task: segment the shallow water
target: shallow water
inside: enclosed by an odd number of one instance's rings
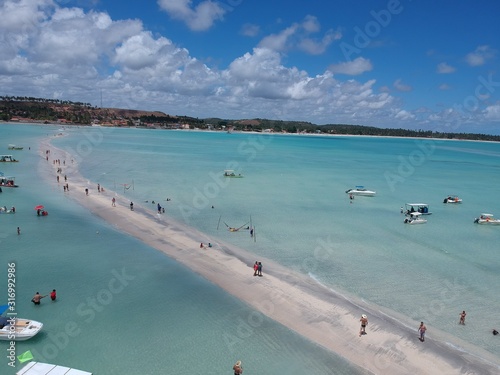
[[[431,336],[444,331],[447,341],[464,340],[467,351],[482,348],[498,356],[498,345],[490,333],[500,302],[496,296],[500,258],[496,244],[500,238],[500,228],[472,224],[474,217],[485,211],[500,214],[500,208],[494,199],[500,178],[500,145],[492,143],[351,137],[284,136],[126,129],[81,128],[64,130],[66,137],[53,138],[54,145],[73,152],[83,175],[94,183],[124,195],[138,204],[156,211],[153,201],[162,203],[168,214],[206,233],[205,242],[227,241],[254,253],[256,259],[271,259],[303,273],[352,300],[361,300],[376,309],[381,308],[403,324],[425,320]],[[356,373],[356,369],[264,317],[253,327],[247,322],[252,310],[188,270],[132,238],[117,232],[65,198],[61,191],[41,183],[34,186],[27,182],[32,171],[20,168],[28,160],[35,166],[38,156],[22,150],[23,162],[15,166],[17,181],[24,186],[7,196],[22,210],[8,219],[12,228],[22,223],[22,236],[7,235],[4,243],[23,259],[29,259],[30,266],[21,265],[25,310],[47,321],[43,334],[21,346],[41,348],[59,321],[75,320],[83,331],[51,360],[69,360],[74,367],[109,373],[118,365],[122,373],[138,373],[133,366],[142,366],[141,373],[158,373],[159,369],[174,364],[177,373],[193,370],[182,366],[196,355],[202,372],[222,373],[237,359],[242,359],[251,373],[270,373],[272,369],[289,368],[289,373],[303,374],[326,373]],[[87,323],[79,305],[94,296],[113,278],[112,270],[123,270],[135,278]],[[56,127],[1,125],[0,131],[5,144],[31,142],[37,137],[58,132]],[[432,214],[425,225],[405,226],[400,207],[409,201],[429,203]],[[57,286],[62,302],[36,310],[27,303],[36,289],[50,290]],[[344,190],[362,184],[378,193],[376,197],[356,197],[351,204]],[[121,337],[138,344],[136,358],[119,346]],[[42,201],[51,210],[48,218],[37,218],[32,207]],[[441,202],[447,194],[457,194],[465,201],[460,205],[446,205]],[[223,169],[234,169],[245,176],[240,179],[222,179]],[[228,232],[226,225],[233,227],[253,225],[256,236],[252,238],[247,230]],[[457,326],[460,311],[467,310],[466,326]],[[61,318],[50,325],[54,307]]]
[[[101,374],[188,374],[195,373],[214,374],[229,373],[235,361],[241,358],[246,372],[257,373],[286,372],[292,374],[363,374],[361,370],[260,314],[171,259],[131,237],[117,231],[110,225],[95,217],[69,199],[56,184],[47,184],[39,174],[54,173],[52,166],[37,155],[38,138],[58,133],[57,128],[41,126],[1,125],[0,132],[1,141],[23,145],[27,148],[18,152],[20,163],[2,166],[2,172],[15,176],[20,188],[4,189],[0,196],[1,204],[15,205],[17,214],[0,216],[0,261],[5,265],[0,268],[2,283],[6,288],[8,263],[16,263],[16,307],[19,315],[44,322],[44,330],[32,340],[16,343],[17,355],[31,349],[36,360],[69,366]],[[44,299],[39,307],[29,302],[36,290],[45,295],[55,287],[59,299],[55,302]],[[22,365],[17,362],[15,369],[8,366],[9,360],[4,356],[0,363],[1,374],[14,374]],[[34,206],[42,203],[50,214],[45,217],[37,217]],[[8,342],[0,342],[0,347],[8,348]],[[21,236],[16,233],[17,225],[21,228]]]

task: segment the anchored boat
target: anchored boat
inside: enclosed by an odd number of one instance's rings
[[[462,203],[462,199],[455,195],[449,195],[444,199],[443,203],[449,203],[453,204]]]
[[[63,366],[33,361],[34,362],[30,362],[19,371],[15,375],[60,375],[93,375],[89,372]]]
[[[483,213],[477,218],[475,218],[474,223],[480,224],[493,225],[500,225],[500,219],[496,219],[493,214]]]
[[[405,209],[404,211],[406,215],[409,215],[413,213],[419,213],[423,215],[430,215],[433,213],[429,211],[429,205],[424,203],[406,203],[405,205]]]
[[[363,196],[371,196],[369,197],[375,196],[376,192],[367,189],[362,186],[356,186],[355,188],[346,190],[346,193],[350,195]]]

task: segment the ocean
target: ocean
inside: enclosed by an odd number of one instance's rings
[[[166,209],[166,216],[198,229],[207,236],[200,241],[230,243],[255,255],[257,261],[270,260],[304,274],[356,304],[360,303],[416,330],[421,319],[429,326],[428,335],[468,352],[499,356],[499,345],[490,330],[498,328],[500,255],[497,244],[500,237],[500,227],[473,224],[474,218],[485,212],[500,215],[500,206],[496,199],[500,178],[500,143],[390,138],[260,134],[83,127],[1,124],[0,136],[6,151],[21,161],[17,163],[2,163],[0,171],[16,177],[19,189],[2,189],[0,205],[16,206],[16,215],[0,215],[1,283],[7,289],[7,264],[16,264],[16,307],[21,316],[44,322],[44,330],[32,340],[16,343],[17,354],[31,350],[37,360],[62,364],[100,374],[182,374],[186,373],[229,374],[235,361],[242,359],[246,373],[333,374],[365,374],[363,370],[252,310],[245,304],[173,260],[90,214],[62,193],[62,187],[45,179],[54,172],[38,152],[39,140],[49,136],[54,146],[71,152],[92,189],[97,184],[155,212],[158,201]],[[407,203],[427,203],[431,212],[425,225],[405,225],[401,208]],[[58,291],[58,302],[43,300],[41,306],[32,306],[30,299],[36,291],[46,294],[54,288]],[[356,197],[351,201],[345,191],[358,184],[377,192],[376,197]],[[444,197],[455,193],[463,199],[463,204],[443,204]],[[36,217],[35,205],[43,204],[49,212],[48,217]],[[3,373],[15,374],[6,357],[0,365]],[[225,169],[231,169],[244,178],[222,178]],[[457,325],[461,310],[467,311],[466,326]],[[10,143],[25,146],[23,151],[6,150]],[[71,161],[66,159],[63,169],[72,167]],[[227,227],[241,228],[238,232],[228,232]],[[254,237],[245,228],[254,227]]]

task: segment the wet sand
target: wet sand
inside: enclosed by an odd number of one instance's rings
[[[354,302],[320,285],[310,278],[283,267],[272,261],[263,259],[263,277],[253,277],[254,256],[245,250],[210,238],[194,229],[172,219],[164,214],[158,214],[134,201],[134,212],[129,209],[129,200],[110,190],[97,192],[97,184],[85,179],[79,174],[76,163],[71,163],[72,156],[51,146],[48,139],[40,144],[40,154],[44,159],[41,163],[44,171],[48,165],[53,174],[45,173],[48,183],[57,184],[55,177],[57,168],[63,168],[59,184],[63,195],[64,174],[67,174],[70,191],[65,194],[97,216],[110,223],[118,230],[129,234],[176,260],[267,316],[353,363],[375,374],[436,374],[498,374],[500,370],[498,359],[486,351],[478,354],[487,361],[451,346],[443,338],[446,334],[440,334],[439,339],[432,336],[438,330],[429,326],[425,342],[419,342],[417,329],[420,322],[405,322],[391,318],[381,310],[369,310],[360,302]],[[359,336],[361,314],[368,314],[367,335]],[[200,248],[200,242],[213,244],[212,248]],[[50,150],[49,161],[45,160],[45,150]],[[52,164],[54,159],[61,159],[61,165]],[[113,196],[116,200],[116,207],[111,206]],[[84,194],[87,187],[89,195]]]

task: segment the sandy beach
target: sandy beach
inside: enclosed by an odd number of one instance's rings
[[[57,167],[63,169],[61,176],[67,175],[70,192],[63,192],[64,178],[60,179],[59,186],[61,193],[74,200],[98,217],[110,223],[117,229],[133,236],[181,263],[244,302],[261,313],[353,363],[375,374],[497,374],[500,370],[497,358],[486,352],[478,353],[485,361],[458,348],[452,348],[443,338],[444,334],[433,334],[437,329],[429,326],[425,342],[419,342],[417,329],[420,322],[408,322],[407,326],[395,321],[381,310],[377,313],[371,311],[368,316],[367,335],[359,336],[360,318],[366,311],[361,303],[355,303],[320,285],[306,275],[297,273],[266,259],[258,259],[264,263],[263,277],[253,277],[253,264],[257,260],[251,253],[212,238],[170,218],[165,214],[159,214],[135,201],[133,212],[129,207],[130,201],[111,190],[98,192],[97,184],[86,180],[79,174],[77,163],[72,163],[73,156],[53,147],[48,139],[40,144],[40,154],[47,166],[53,172],[45,174],[48,184],[56,184]],[[200,243],[212,243],[213,247],[200,248]],[[49,160],[45,162],[46,150],[50,150]],[[52,163],[54,159],[61,159],[61,165]],[[116,200],[116,207],[111,206],[113,196]]]

